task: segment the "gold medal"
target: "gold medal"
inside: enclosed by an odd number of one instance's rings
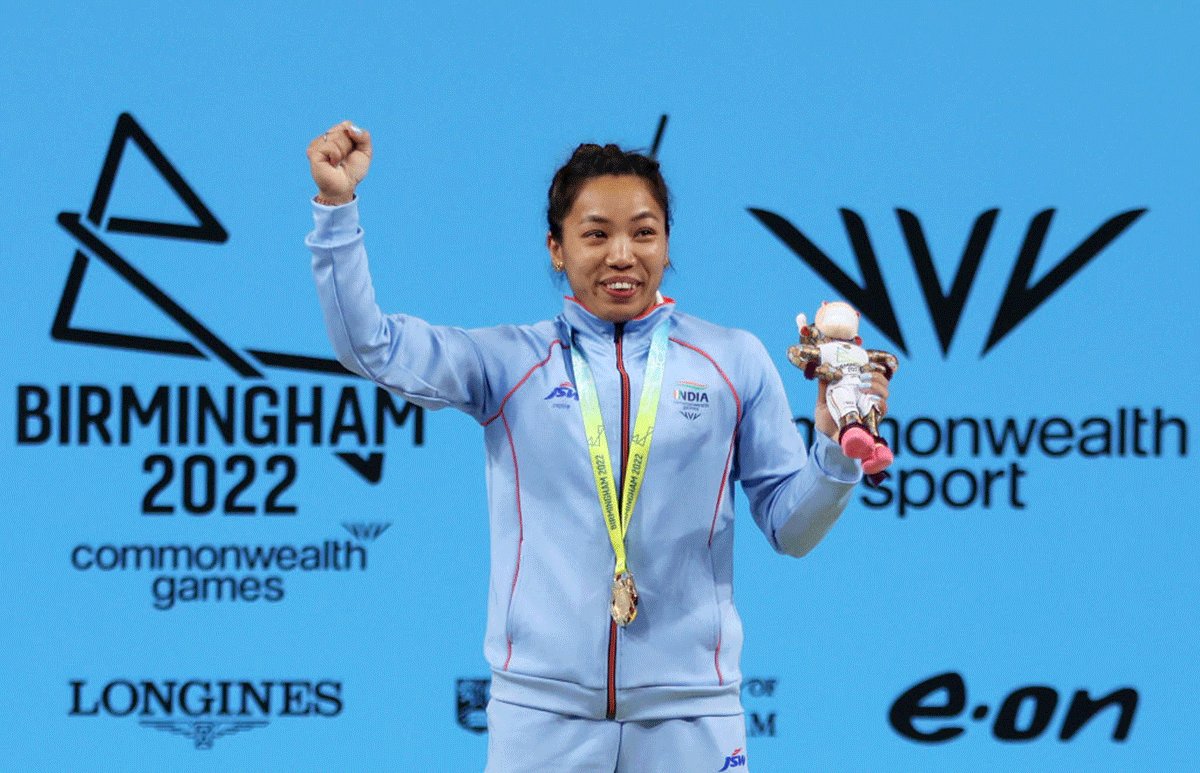
[[[614,621],[621,626],[626,626],[636,618],[637,612],[638,595],[632,575],[627,571],[616,575],[613,582],[612,591],[611,613]]]

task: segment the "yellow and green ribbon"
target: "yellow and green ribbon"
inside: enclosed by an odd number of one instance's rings
[[[645,375],[627,460],[620,508],[617,508],[615,479],[594,378],[585,356],[575,343],[571,344],[577,389],[601,509],[616,559],[615,576],[628,572],[625,544],[625,537],[645,473],[649,450],[656,421],[664,374],[668,336],[668,324],[664,321],[653,331]]]

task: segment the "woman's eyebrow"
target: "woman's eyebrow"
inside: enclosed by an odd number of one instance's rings
[[[589,213],[582,216],[579,222],[584,223],[595,223],[611,225],[613,221],[609,218],[598,213]],[[631,222],[649,219],[656,220],[660,219],[658,215],[650,209],[646,209],[630,218]]]

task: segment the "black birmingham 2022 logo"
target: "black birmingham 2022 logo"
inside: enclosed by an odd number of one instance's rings
[[[141,383],[131,376],[126,383],[19,383],[16,396],[16,445],[149,448],[142,464],[143,482],[129,504],[144,516],[297,516],[301,510],[292,487],[300,471],[296,448],[328,449],[368,485],[381,481],[387,435],[408,428],[413,446],[424,444],[424,411],[351,374],[333,359],[254,348],[239,350],[213,331],[113,246],[108,235],[137,235],[163,247],[163,240],[225,244],[229,233],[131,114],[118,117],[87,213],[63,211],[56,220],[78,242],[49,334],[54,341],[221,363],[236,376],[228,383]],[[349,520],[340,522],[348,535],[277,544],[230,544],[210,537],[194,542],[81,541],[69,553],[72,569],[90,573],[131,572],[151,574],[152,607],[164,610],[195,601],[279,602],[285,595],[285,578],[294,572],[366,571],[368,549],[390,523]],[[110,271],[151,304],[181,334],[150,335],[133,324],[116,301],[103,308],[113,321],[108,328],[76,321],[80,298],[86,296],[88,275],[98,269]],[[191,216],[133,218],[110,214],[110,201],[124,162],[138,151],[157,176],[150,179]],[[268,370],[305,374],[287,385],[266,377]],[[150,191],[148,207],[163,207],[164,198]],[[137,376],[155,378],[153,364],[140,368]]]
[[[185,416],[207,404],[216,415],[214,432],[229,442],[239,424],[250,445],[275,445],[284,433],[292,444],[306,427],[315,443],[334,445],[349,439],[361,446],[382,445],[388,423],[402,425],[412,418],[414,445],[423,444],[424,418],[421,407],[406,403],[398,409],[384,390],[375,390],[372,422],[363,415],[364,400],[352,386],[341,389],[331,414],[320,386],[304,396],[294,386],[284,393],[264,384],[264,369],[280,369],[326,375],[353,376],[335,359],[255,349],[240,351],[221,338],[103,240],[102,232],[222,244],[229,238],[226,230],[131,114],[119,116],[87,215],[64,210],[57,220],[78,242],[50,334],[55,340],[183,357],[217,359],[251,384],[236,400],[221,401],[206,390],[178,391],[157,388],[146,398],[127,388],[114,395],[104,391],[59,390],[58,412],[52,411],[50,390],[30,385],[19,394],[19,432],[25,442],[45,442],[53,435],[53,417],[58,416],[58,442],[68,442],[71,435],[69,403],[75,401],[79,410],[76,431],[85,443],[93,428],[102,441],[110,439],[109,419],[119,417],[125,438],[130,414],[156,426],[161,437],[170,435],[172,415],[181,417],[174,434],[189,439]],[[71,322],[92,258],[98,259],[189,334],[188,340],[79,327]],[[188,223],[110,216],[106,211],[120,167],[130,142],[137,147],[197,222]],[[369,483],[378,483],[382,475],[384,452],[338,451],[336,455]],[[204,433],[202,417],[194,434]]]

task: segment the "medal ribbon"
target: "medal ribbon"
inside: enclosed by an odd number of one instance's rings
[[[616,502],[616,485],[595,382],[586,358],[576,344],[572,344],[577,390],[600,504],[616,559],[615,575],[619,576],[627,571],[625,537],[644,476],[647,458],[657,415],[664,373],[668,336],[668,324],[664,320],[653,332],[646,370],[625,472],[620,511]]]

